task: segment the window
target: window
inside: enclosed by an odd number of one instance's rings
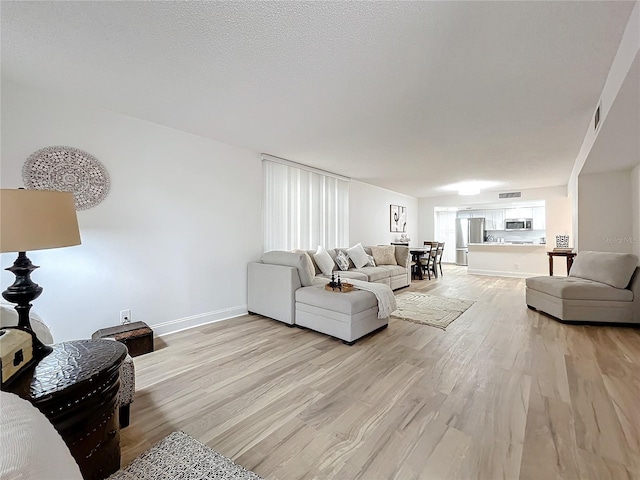
[[[263,155],[264,196],[263,210],[264,234],[264,250],[314,249],[319,245],[329,248],[348,245],[349,179],[306,167],[274,157]]]

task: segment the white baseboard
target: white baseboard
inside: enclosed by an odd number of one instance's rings
[[[247,305],[242,305],[219,310],[168,321],[150,326],[153,331],[155,336],[161,336],[204,325],[248,314]]]
[[[475,275],[492,276],[504,277],[521,278],[528,278],[538,276],[544,276],[544,273],[532,273],[522,272],[500,271],[487,270],[475,269],[469,269],[468,267],[467,272],[469,274]]]

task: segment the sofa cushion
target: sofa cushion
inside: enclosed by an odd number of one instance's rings
[[[543,276],[539,277],[526,278],[526,287],[564,300],[588,300],[611,301],[633,301],[633,293],[631,290],[615,288],[603,283],[585,279],[573,277],[552,277]]]
[[[296,268],[300,278],[300,282],[302,286],[309,286],[313,284],[313,280],[315,277],[315,272],[310,259],[304,251],[293,252],[285,251],[271,251],[263,254],[262,259],[263,263],[267,264],[282,265]]]
[[[366,274],[350,269],[352,270],[336,272],[335,278],[339,275],[342,280],[349,279],[368,281],[368,278]],[[329,278],[330,280],[331,275],[320,274],[318,277]]]
[[[372,246],[371,249],[372,255],[375,261],[376,265],[397,265],[394,246],[391,245],[387,246]]]
[[[326,275],[330,275],[334,268],[335,264],[333,259],[324,247],[318,246],[316,253],[312,256],[315,260],[317,265],[322,273]]]
[[[569,276],[591,280],[603,283],[619,289],[624,289],[628,286],[632,276],[638,264],[638,257],[632,254],[628,254],[608,252],[580,251],[576,257],[571,268]]]
[[[376,296],[370,292],[362,290],[356,290],[346,293],[329,292],[322,286],[317,287],[301,288],[295,291],[295,298],[296,302],[323,308],[332,311],[350,315],[364,311],[378,306],[378,302]]]
[[[364,267],[360,269],[351,269],[350,271],[361,273],[366,275],[369,282],[375,282],[382,279],[387,278],[391,276],[387,266],[378,266],[376,267]],[[406,272],[403,268],[403,273],[407,273]]]
[[[346,250],[349,257],[352,261],[356,269],[357,268],[361,268],[368,264],[368,257],[361,243],[359,243],[354,246]]]

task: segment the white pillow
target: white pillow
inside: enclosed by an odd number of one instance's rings
[[[316,252],[313,256],[315,260],[317,265],[324,275],[330,275],[335,265],[334,261],[324,247],[319,246]]]
[[[0,461],[0,479],[11,479],[34,480],[41,479],[82,480],[79,468],[66,445],[56,430],[46,417],[29,402],[13,394],[5,392],[0,392],[0,444],[2,448],[2,461]]]
[[[368,256],[360,242],[358,244],[348,249],[347,250],[348,255],[353,262],[356,268],[361,268],[365,266],[369,262]]]

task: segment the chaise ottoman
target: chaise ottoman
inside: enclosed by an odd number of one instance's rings
[[[326,291],[323,285],[315,285],[297,289],[295,293],[295,324],[322,333],[341,339],[346,344],[351,345],[358,339],[377,330],[387,327],[389,318],[378,319],[378,303],[376,297],[373,293],[362,290],[354,290],[346,293]]]

